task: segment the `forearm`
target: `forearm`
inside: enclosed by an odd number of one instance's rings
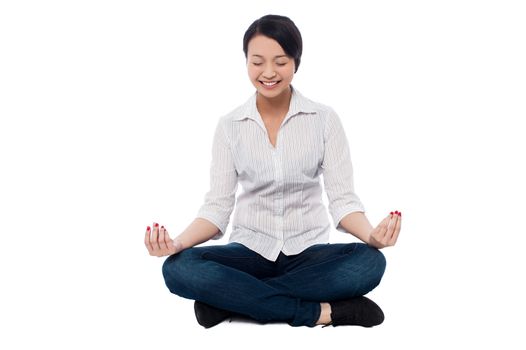
[[[369,244],[369,238],[373,228],[372,226],[363,212],[354,212],[347,215],[341,220],[339,224],[343,227],[343,229],[364,242]]]
[[[197,218],[179,235],[174,239],[177,240],[181,243],[182,249],[186,249],[207,241],[213,237],[219,232],[219,228],[206,219],[201,218]]]

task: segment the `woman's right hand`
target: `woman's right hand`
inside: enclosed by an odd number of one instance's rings
[[[165,227],[163,226],[159,229],[158,223],[153,223],[153,230],[150,229],[150,226],[147,227],[144,240],[145,245],[150,255],[159,257],[171,255],[176,254],[183,250],[181,242],[177,239],[173,240],[170,237]]]

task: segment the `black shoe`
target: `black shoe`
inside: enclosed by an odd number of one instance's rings
[[[332,321],[329,325],[337,326],[344,325],[356,325],[366,327],[372,327],[381,324],[384,320],[384,316],[383,312],[378,305],[369,299],[363,296],[362,296],[340,301],[330,302],[331,308],[331,317]]]
[[[209,328],[214,326],[222,322],[233,315],[233,313],[225,310],[214,307],[199,301],[195,301],[194,306],[195,315],[198,323],[205,328]]]

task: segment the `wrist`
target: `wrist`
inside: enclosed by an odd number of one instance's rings
[[[372,231],[368,233],[366,237],[365,242],[366,244],[371,245]]]
[[[185,249],[187,249],[186,248],[183,243],[179,238],[180,237],[177,237],[172,240],[174,248],[175,248],[175,253],[177,253]]]
[[[373,233],[373,231],[372,231],[367,235],[367,239],[365,243],[372,247],[377,248],[378,248],[378,241],[374,238]]]

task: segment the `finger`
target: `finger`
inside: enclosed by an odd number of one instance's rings
[[[145,245],[150,253],[152,253],[153,249],[153,248],[150,242],[150,235],[151,231],[150,226],[147,226],[147,229],[146,229],[144,241]]]
[[[379,238],[384,238],[387,230],[390,219],[390,215],[389,215],[382,220],[378,226]]]
[[[388,217],[387,223],[385,224],[386,228],[384,234],[384,236],[382,242],[385,245],[383,246],[388,246],[389,241],[392,236],[393,230],[394,232],[393,225],[393,221],[396,215],[393,215],[395,214],[391,212]]]
[[[168,231],[165,231],[165,244],[170,251],[173,252],[175,251],[175,247],[174,242],[170,237]]]
[[[161,226],[160,230],[159,239],[158,239],[161,250],[168,250],[168,248],[165,242],[166,231],[164,227],[165,226]]]
[[[402,219],[401,217],[401,213],[399,213],[398,221],[397,222],[393,236],[391,239],[391,245],[395,245],[398,238],[399,234],[401,230],[401,223]]]
[[[383,219],[379,224],[374,231],[374,238],[378,241],[384,243],[389,221],[391,216],[392,215],[389,215]]]
[[[150,243],[152,244],[154,252],[156,250],[160,250],[160,247],[158,241],[159,229],[159,225],[156,223],[154,223],[154,225],[152,233],[150,237]]]
[[[386,234],[387,241],[390,242],[394,234],[397,222],[399,217],[398,215],[398,211],[395,211],[391,217],[391,219],[389,223],[388,230]]]

